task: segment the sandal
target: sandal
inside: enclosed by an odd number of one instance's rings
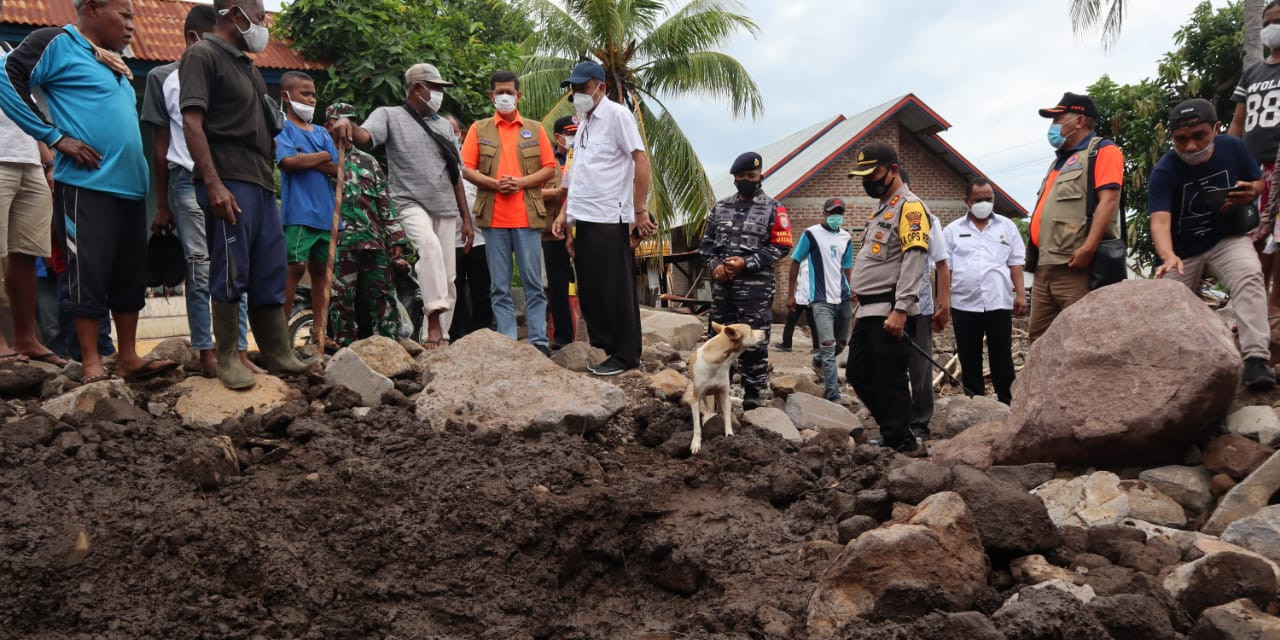
[[[81,381],[82,386],[86,386],[98,382],[114,379],[114,376],[110,373],[104,371],[103,373],[93,376],[85,378]]]
[[[123,376],[126,382],[137,382],[147,380],[178,367],[178,363],[166,360],[150,359],[144,359],[143,364],[138,370]]]
[[[2,354],[0,354],[0,363],[7,362],[25,363],[30,361],[29,357],[24,354],[15,351]]]
[[[41,362],[59,367],[64,367],[68,365],[69,361],[52,351],[48,351],[41,354],[18,354],[24,355],[31,361]]]
[[[441,337],[440,339],[428,340],[424,341],[422,344],[425,349],[429,351],[436,350],[443,346],[447,346],[447,341]]]

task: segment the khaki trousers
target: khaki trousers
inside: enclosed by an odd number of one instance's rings
[[[1241,353],[1244,358],[1258,357],[1270,360],[1269,342],[1270,336],[1267,314],[1267,299],[1264,281],[1259,260],[1250,240],[1245,235],[1221,240],[1206,253],[1183,259],[1184,273],[1170,272],[1164,276],[1183,283],[1195,290],[1205,272],[1227,284],[1231,294],[1230,307],[1237,318]]]
[[[409,207],[400,211],[399,221],[405,233],[413,244],[419,257],[416,267],[416,274],[421,291],[426,315],[442,311],[440,318],[443,337],[447,339],[454,312],[453,308],[457,298],[456,285],[456,256],[455,247],[456,225],[460,223],[458,217],[439,218],[429,216],[426,211],[418,207]]]
[[[1090,271],[1086,269],[1076,269],[1063,265],[1041,265],[1034,275],[1029,326],[1030,341],[1034,342],[1046,331],[1061,312],[1089,293],[1088,280]]]

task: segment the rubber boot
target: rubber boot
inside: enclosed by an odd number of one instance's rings
[[[273,375],[299,375],[305,373],[318,363],[315,359],[303,360],[299,359],[289,339],[288,329],[282,305],[271,305],[251,309],[248,314],[251,327],[259,348],[263,363]]]
[[[212,302],[212,326],[215,342],[218,377],[225,387],[232,390],[242,390],[255,386],[255,376],[240,360],[237,342],[239,335],[239,304]]]

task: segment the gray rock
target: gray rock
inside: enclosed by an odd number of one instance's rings
[[[880,525],[875,519],[868,516],[854,515],[840,521],[837,525],[837,538],[840,544],[846,544],[868,531],[875,529]]]
[[[791,419],[784,411],[770,407],[760,407],[744,413],[742,417],[743,424],[775,433],[781,436],[786,440],[792,442],[801,442],[800,433]]]
[[[953,470],[952,490],[962,496],[974,516],[984,546],[989,552],[1022,554],[1052,549],[1060,545],[1061,539],[1057,529],[1040,497],[1031,494],[1020,487],[991,478],[976,469],[961,466]]]
[[[1161,603],[1150,597],[1133,594],[1120,594],[1098,598],[1089,603],[1089,610],[1108,631],[1114,640],[1173,640],[1176,636],[1168,613]]]
[[[48,419],[40,415],[30,415],[24,419],[8,424],[0,425],[0,441],[6,441],[20,448],[30,448],[40,445],[49,445],[54,439],[54,424]]]
[[[1212,475],[1203,467],[1193,467],[1173,465],[1144,470],[1139,474],[1139,478],[1156,490],[1174,500],[1187,511],[1193,514],[1199,514],[1208,511],[1212,507],[1213,498],[1210,487]]]
[[[120,398],[103,398],[96,402],[92,414],[94,418],[101,421],[119,424],[145,420],[151,417],[148,413],[127,400]]]
[[[57,375],[28,363],[12,362],[0,363],[0,397],[9,398],[40,395],[43,386],[46,380],[51,379]]]
[[[1277,452],[1221,498],[1215,511],[1202,528],[1203,532],[1213,535],[1221,534],[1231,523],[1253,514],[1268,504],[1272,495],[1280,490],[1280,452]]]
[[[99,400],[111,397],[123,398],[129,402],[134,402],[134,396],[122,379],[114,378],[78,387],[66,393],[46,402],[42,406],[43,410],[56,418],[60,418],[69,413],[76,411],[91,413]]]
[[[194,350],[189,339],[182,337],[174,337],[162,341],[154,347],[147,355],[148,357],[173,361],[181,366],[197,362],[199,357],[198,353]]]
[[[414,373],[413,359],[405,349],[396,341],[381,335],[363,339],[352,343],[349,348],[372,370],[387,378],[396,378]]]
[[[1241,599],[1230,603],[1206,609],[1202,614],[1199,621],[1188,636],[1189,640],[1273,640],[1280,637],[1280,619],[1262,612],[1253,602],[1247,599]]]
[[[479,330],[444,348],[431,352],[424,362],[423,389],[416,402],[416,416],[433,428],[442,429],[451,424],[474,427],[483,431],[499,429],[534,433],[551,430],[580,433],[598,429],[627,407],[628,401],[624,392],[615,385],[569,371],[557,365],[531,345],[516,342],[490,330]]]
[[[1031,492],[1042,499],[1052,521],[1058,526],[1070,526],[1091,527],[1118,523],[1129,515],[1129,495],[1120,489],[1120,478],[1111,472],[1100,471],[1090,475],[1078,477],[1070,480],[1054,479]]]
[[[812,429],[819,431],[833,431],[849,434],[863,427],[861,420],[843,406],[805,393],[796,393],[787,397],[785,412],[799,430]]]
[[[1231,414],[1226,421],[1228,432],[1248,437],[1258,441],[1262,444],[1273,447],[1280,445],[1280,416],[1273,407],[1264,405],[1244,407]]]
[[[1220,537],[1223,541],[1234,544],[1259,554],[1275,562],[1280,562],[1280,505],[1273,505],[1261,509],[1249,516],[1238,520],[1229,525]]]
[[[679,351],[690,350],[697,346],[707,330],[707,326],[698,316],[641,308],[641,318],[642,332],[655,334],[659,339]]]
[[[551,358],[554,363],[568,370],[580,373],[586,373],[589,367],[602,362],[608,358],[607,354],[602,350],[592,347],[587,342],[574,342],[553,353]]]
[[[1187,519],[1182,507],[1171,498],[1157,491],[1141,480],[1125,480],[1120,483],[1120,489],[1128,496],[1129,510],[1126,516],[1158,525],[1172,527],[1182,527],[1186,525]]]
[[[930,425],[931,436],[938,439],[949,439],[976,425],[988,422],[1004,422],[1010,414],[1010,407],[993,398],[984,396],[976,396],[971,398],[963,397],[952,398],[940,411],[935,406],[935,414]]]
[[[195,427],[214,427],[229,418],[238,418],[250,412],[263,415],[289,402],[297,393],[282,380],[271,375],[257,375],[255,386],[248,390],[236,391],[225,388],[219,380],[200,377],[189,377],[174,387],[180,394],[174,409],[185,425]]]
[[[411,358],[416,358],[426,352],[425,346],[413,340],[405,338],[398,341],[399,344],[404,348]]]
[[[227,480],[240,474],[238,455],[230,437],[223,435],[196,442],[185,456],[177,462],[176,469],[179,476],[191,482],[204,491],[213,491],[224,485]]]
[[[951,470],[924,460],[917,460],[890,471],[887,476],[887,489],[892,499],[909,504],[918,504],[930,495],[950,489],[952,481]]]
[[[680,361],[682,357],[679,351],[666,342],[660,341],[656,341],[651,344],[647,344],[642,347],[641,360],[647,362],[655,362],[663,364],[669,364]]]
[[[992,623],[1009,640],[1111,640],[1109,633],[1090,612],[1087,606],[1074,595],[1060,588],[1044,588],[1026,587],[1019,591],[1017,600],[1008,603],[991,616]]]
[[[993,479],[1022,487],[1025,491],[1030,491],[1043,484],[1053,479],[1056,472],[1056,465],[1052,463],[1033,463],[1033,464],[1009,466],[1005,465],[995,465],[987,469],[987,475]]]
[[[371,367],[351,348],[340,349],[325,366],[325,379],[327,383],[344,386],[360,395],[363,406],[374,407],[381,403],[382,394],[394,388],[394,383],[386,376],[382,375]],[[401,349],[396,344],[395,349]]]
[[[1221,551],[1180,566],[1168,574],[1163,583],[1165,590],[1193,616],[1197,616],[1205,609],[1234,601],[1241,598],[1248,598],[1260,606],[1264,606],[1276,595],[1277,583],[1276,576],[1271,566],[1263,559],[1230,551]]]

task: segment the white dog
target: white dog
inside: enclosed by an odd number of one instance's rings
[[[697,454],[701,449],[703,411],[710,413],[715,412],[723,416],[725,436],[733,436],[732,417],[732,406],[730,398],[730,371],[733,364],[743,351],[765,340],[765,331],[755,330],[745,324],[722,325],[713,322],[711,326],[718,333],[697,349],[691,356],[689,366],[690,382],[682,399],[692,408],[693,434],[690,450],[691,454]]]

